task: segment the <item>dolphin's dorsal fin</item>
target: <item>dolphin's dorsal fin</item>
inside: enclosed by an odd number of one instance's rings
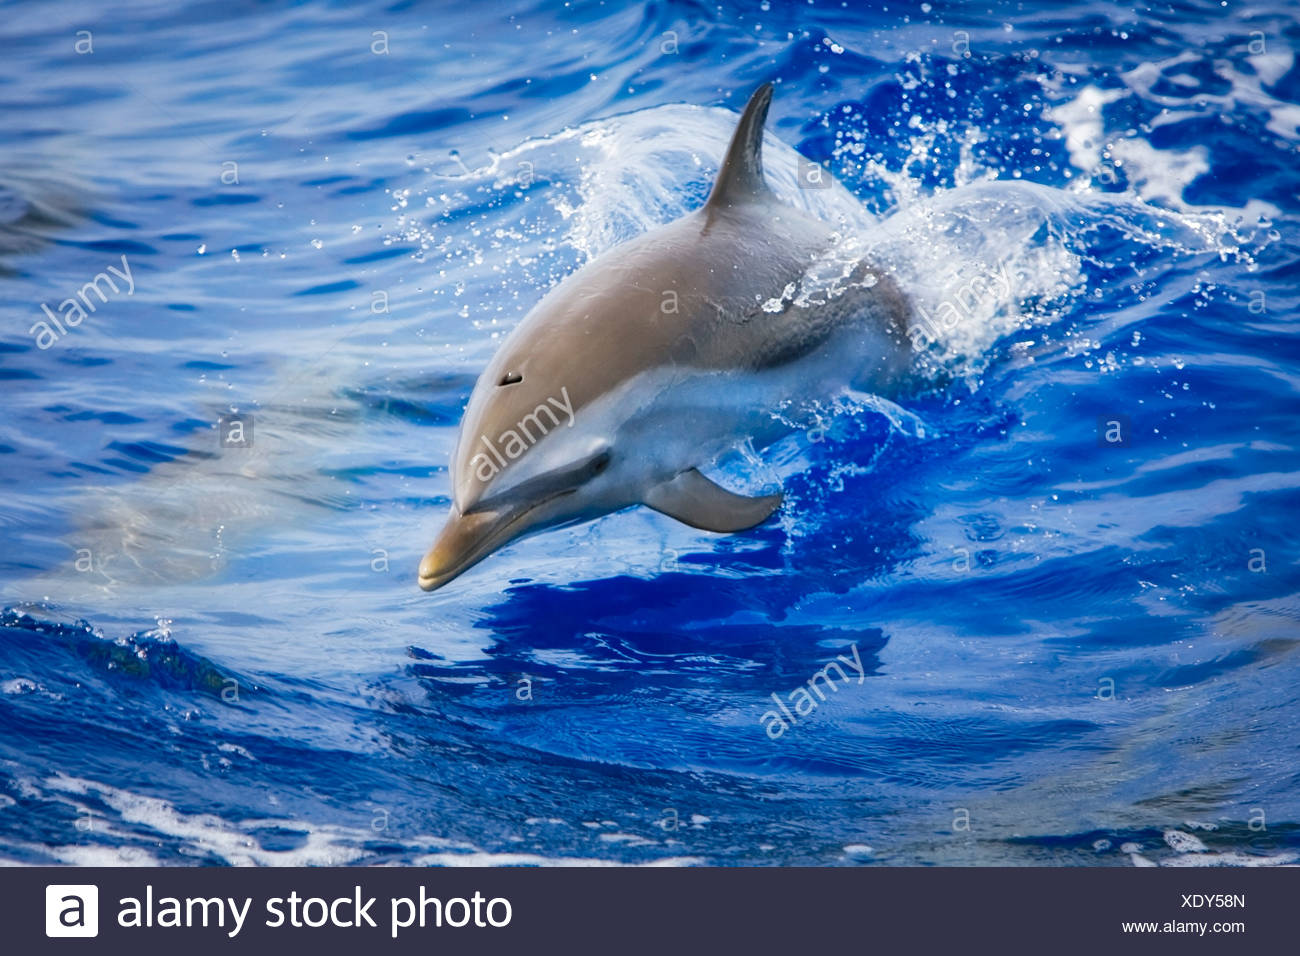
[[[762,165],[762,144],[764,127],[773,92],[773,85],[769,82],[762,85],[751,96],[743,112],[707,203],[707,207],[727,206],[770,195],[770,191],[764,180]]]
[[[748,529],[766,520],[781,503],[782,494],[750,497],[737,494],[719,486],[693,468],[682,472],[672,479],[654,487],[645,495],[644,503],[657,511],[697,528],[715,532],[730,533]]]

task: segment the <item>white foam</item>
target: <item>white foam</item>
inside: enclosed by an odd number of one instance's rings
[[[492,853],[479,851],[464,853],[438,853],[422,855],[412,861],[412,865],[419,866],[471,867],[490,866],[583,867],[619,867],[624,866],[647,867],[675,867],[703,865],[706,861],[701,858],[688,856],[668,857],[642,863],[628,864],[595,858],[575,857],[548,857],[526,853]]]
[[[89,820],[90,832],[116,841],[113,845],[94,843],[66,845],[13,844],[9,850],[72,865],[149,866],[161,863],[147,846],[161,838],[179,842],[181,854],[196,857],[212,856],[231,866],[337,866],[354,864],[369,856],[377,835],[372,830],[332,824],[318,824],[292,818],[252,818],[231,822],[213,814],[183,812],[167,800],[146,796],[84,778],[59,774],[41,781],[25,781],[26,795],[64,802],[75,810],[79,820]],[[618,866],[626,864],[593,857],[548,857],[527,853],[493,853],[469,844],[427,834],[398,839],[384,834],[384,844],[405,847],[413,865],[468,866]],[[260,846],[257,831],[268,829],[295,833],[300,845],[282,851]],[[687,866],[704,864],[704,859],[690,856],[667,856],[634,865],[647,866]],[[600,835],[607,842],[633,846],[653,845],[653,841],[634,835],[615,832]],[[82,798],[91,798],[115,812],[113,817],[106,817],[99,806],[92,806]],[[599,821],[595,827],[615,826],[614,821]]]
[[[1072,164],[1078,169],[1091,173],[1100,167],[1102,160],[1102,149],[1105,142],[1102,112],[1104,106],[1117,100],[1123,95],[1123,91],[1115,89],[1104,90],[1092,85],[1082,87],[1074,98],[1045,110],[1045,116],[1064,130],[1066,149]]]
[[[1164,832],[1164,841],[1178,853],[1202,853],[1208,851],[1208,847],[1197,836],[1175,829],[1171,829]]]
[[[1126,171],[1131,185],[1144,200],[1179,209],[1193,208],[1183,201],[1183,191],[1187,185],[1210,170],[1209,151],[1204,145],[1198,145],[1185,149],[1156,149],[1146,139],[1126,138],[1113,143],[1110,151],[1117,164]]]
[[[136,846],[72,845],[48,847],[48,852],[61,863],[76,866],[147,867],[160,865],[160,861],[144,849]]]
[[[1291,69],[1295,58],[1293,51],[1282,47],[1246,57],[1251,69],[1243,70],[1223,58],[1214,61],[1214,70],[1228,85],[1221,94],[1193,88],[1202,85],[1180,68],[1202,61],[1202,54],[1188,49],[1162,60],[1144,62],[1120,75],[1124,87],[1104,89],[1089,84],[1079,88],[1074,96],[1045,110],[1044,115],[1062,130],[1071,164],[1084,175],[1075,179],[1072,189],[1090,190],[1095,177],[1107,182],[1107,164],[1123,172],[1133,192],[1143,200],[1176,209],[1193,209],[1182,197],[1187,185],[1210,170],[1208,149],[1199,144],[1184,148],[1154,148],[1148,140],[1134,136],[1129,130],[1106,133],[1103,117],[1104,106],[1132,96],[1164,108],[1149,122],[1152,129],[1203,116],[1207,110],[1226,116],[1258,110],[1268,115],[1267,128],[1280,137],[1294,141],[1300,126],[1300,106],[1277,98],[1264,90]],[[1236,208],[1250,218],[1281,215],[1276,205],[1243,196],[1244,204]],[[1268,42],[1276,47],[1283,41],[1276,37]]]
[[[534,188],[525,184],[543,172],[552,186],[542,192],[564,222],[563,241],[587,261],[617,244],[684,214],[708,191],[735,128],[738,114],[726,109],[672,104],[590,122],[547,136],[533,138],[504,153],[493,156],[486,165],[451,177],[440,177],[430,189],[454,186],[449,203],[468,202],[473,196]],[[840,184],[829,178],[826,188],[800,188],[799,166],[807,160],[768,131],[763,141],[766,181],[782,199],[829,222],[860,228],[875,220]],[[401,219],[406,236],[431,243],[438,229],[418,214]],[[518,252],[501,243],[492,251],[505,265],[517,260]]]
[[[1123,843],[1121,852],[1128,854],[1134,866],[1143,867],[1163,866],[1168,867],[1205,867],[1228,866],[1250,867],[1293,866],[1300,858],[1300,852],[1284,851],[1272,854],[1248,854],[1236,850],[1212,851],[1199,837],[1182,830],[1170,829],[1163,832],[1164,842],[1174,851],[1172,855],[1165,856],[1157,861],[1143,855],[1143,846],[1134,842]],[[1216,829],[1213,825],[1194,825],[1209,830]]]
[[[1206,852],[1193,855],[1182,855],[1164,859],[1159,865],[1170,867],[1214,867],[1219,866],[1242,867],[1260,867],[1293,866],[1300,860],[1300,853],[1292,852],[1284,852],[1268,855],[1259,855],[1247,854],[1237,851],[1226,851],[1222,852]]]
[[[76,798],[80,796],[93,796],[118,814],[116,821],[96,821],[91,827],[123,841],[117,848],[89,849],[85,853],[116,853],[123,863],[139,852],[139,845],[131,845],[129,840],[142,840],[135,830],[143,829],[182,843],[186,853],[211,855],[232,866],[344,866],[366,855],[363,843],[374,836],[365,831],[288,819],[246,819],[237,823],[206,813],[184,813],[169,802],[86,779],[59,774],[43,782],[54,795],[62,795],[82,814],[92,814],[91,808]],[[302,837],[302,846],[287,849],[265,849],[250,832],[269,828],[294,831]],[[74,862],[84,849],[53,848],[51,852],[66,862]],[[113,822],[130,824],[130,829],[113,828]]]

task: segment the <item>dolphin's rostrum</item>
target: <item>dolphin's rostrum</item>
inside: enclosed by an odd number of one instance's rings
[[[437,589],[506,543],[530,533],[590,519],[641,503],[699,529],[737,532],[764,522],[781,503],[780,493],[749,497],[724,489],[698,469],[747,441],[761,447],[789,431],[799,409],[849,386],[886,391],[909,367],[908,304],[892,280],[865,262],[851,263],[841,281],[829,290],[805,290],[810,267],[833,258],[840,237],[830,226],[778,200],[764,181],[760,148],[773,86],[765,83],[750,97],[708,200],[701,209],[614,248],[564,280],[541,301],[503,343],[473,389],[452,458],[453,501],[448,521],[419,566],[420,587]]]

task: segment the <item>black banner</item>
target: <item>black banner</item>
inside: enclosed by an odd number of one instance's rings
[[[805,952],[830,946],[887,952],[978,944],[1006,952],[1261,952],[1294,948],[1300,869],[1108,868],[1042,869],[676,869],[142,868],[0,868],[4,952],[223,953],[283,953],[283,946],[310,946],[314,956],[373,947],[411,952],[510,953],[541,951],[660,953]]]

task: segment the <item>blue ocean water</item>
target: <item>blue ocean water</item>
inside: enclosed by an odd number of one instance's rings
[[[0,280],[7,290],[0,329],[0,863],[1278,864],[1300,860],[1300,556],[1300,344],[1296,332],[1300,191],[1300,33],[1296,5],[1025,3],[998,9],[922,3],[526,3],[6,4],[0,56]],[[448,454],[477,371],[546,288],[606,248],[700,205],[744,99],[763,80],[777,81],[766,149],[770,180],[785,198],[826,218],[898,276],[933,333],[902,395],[843,395],[819,424],[761,452],[714,464],[724,480],[785,486],[779,516],[752,532],[720,538],[640,508],[515,543],[437,593],[419,592],[414,571],[449,506]],[[772,740],[768,713],[839,655],[862,665]],[[38,323],[102,274],[92,313],[44,333]],[[219,419],[252,415],[252,447],[220,447]]]

